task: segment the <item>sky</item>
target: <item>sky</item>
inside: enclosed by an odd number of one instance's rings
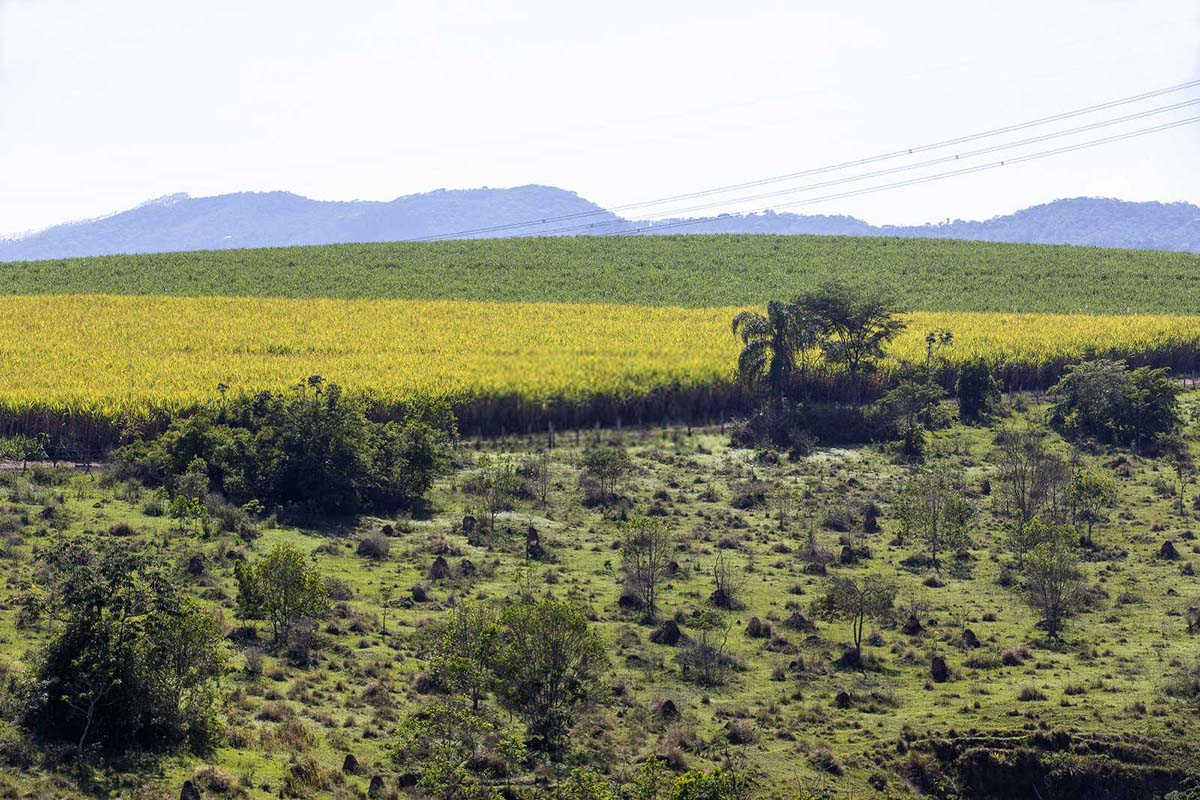
[[[809,169],[1008,125],[1200,78],[1200,3],[1195,0],[1078,0],[778,2],[508,0],[504,2],[341,0],[209,0],[183,3],[154,0],[0,0],[0,234],[116,212],[162,194],[284,190],[324,200],[383,200],[438,188],[504,187],[534,183],[560,186],[608,207]],[[950,180],[789,208],[802,213],[852,214],[878,225],[985,218],[1060,197],[1089,196],[1200,203],[1200,124]],[[1199,87],[1035,131],[1039,133],[1200,97]],[[1198,106],[1014,152],[1029,152],[1199,114]],[[720,195],[708,213],[752,210],[820,196],[809,191],[765,202]]]

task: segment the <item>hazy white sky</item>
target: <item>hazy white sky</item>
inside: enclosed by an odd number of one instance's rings
[[[1068,0],[804,2],[510,0],[506,2],[307,0],[0,0],[0,232],[15,232],[122,209],[162,194],[285,189],[319,199],[383,199],[432,189],[543,183],[565,187],[606,206],[779,174],[973,132],[1200,78],[1200,3],[1195,0]],[[986,217],[1057,197],[1083,195],[1200,202],[1200,125],[1031,164],[795,210],[811,213],[850,213],[878,223]],[[1197,89],[1108,114],[1112,115],[1200,96]],[[1129,129],[1200,112],[1195,107],[1125,127]]]

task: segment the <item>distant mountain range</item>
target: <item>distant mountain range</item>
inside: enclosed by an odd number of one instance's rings
[[[0,261],[35,260],[94,255],[424,239],[451,235],[456,238],[574,234],[739,233],[924,237],[1200,252],[1200,207],[1186,203],[1129,202],[1099,198],[1062,199],[983,221],[956,221],[918,226],[874,226],[850,216],[809,216],[786,213],[729,214],[696,219],[643,222],[621,218],[572,192],[552,187],[532,185],[506,189],[441,190],[401,197],[389,202],[361,201],[316,201],[286,192],[240,193],[194,198],[182,193],[157,199],[123,212],[0,240]]]

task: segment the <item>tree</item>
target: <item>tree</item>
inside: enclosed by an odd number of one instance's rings
[[[1076,557],[1064,537],[1056,536],[1037,544],[1025,558],[1023,569],[1025,595],[1030,606],[1042,615],[1047,633],[1052,639],[1057,639],[1064,621],[1083,606],[1083,576]]]
[[[816,320],[822,333],[820,347],[828,363],[844,366],[852,376],[870,368],[884,356],[884,347],[906,328],[906,323],[894,316],[890,299],[881,294],[861,289],[853,289],[845,284],[833,282],[799,296],[793,303],[794,313]]]
[[[730,610],[735,610],[743,607],[740,597],[745,579],[744,572],[727,557],[724,552],[719,551],[714,560],[712,573],[714,590],[710,596],[710,602],[719,608]]]
[[[1029,553],[1043,543],[1060,544],[1065,547],[1069,545],[1070,539],[1068,527],[1048,516],[1038,515],[1024,524],[1013,524],[1009,529],[1006,536],[1006,543],[1010,551],[1015,555],[1018,567],[1023,569]]]
[[[1086,523],[1086,536],[1084,540],[1089,546],[1093,543],[1093,529],[1095,524],[1103,520],[1103,511],[1113,506],[1117,499],[1117,487],[1115,481],[1110,477],[1092,469],[1078,469],[1073,472],[1067,491],[1068,503],[1072,510],[1073,521],[1077,524]]]
[[[1179,426],[1178,396],[1180,389],[1169,377],[1166,369],[1137,368],[1131,371],[1123,361],[1100,359],[1080,363],[1069,367],[1063,376],[1049,391],[1054,400],[1051,411],[1051,424],[1066,435],[1076,439],[1091,438],[1106,443],[1143,449]]]
[[[963,549],[970,545],[967,529],[972,513],[971,506],[945,470],[922,470],[913,475],[902,490],[897,502],[897,508],[904,536],[914,538],[924,543],[929,552],[931,561],[935,567],[939,566],[938,553]]]
[[[735,663],[733,659],[726,651],[731,625],[719,612],[710,609],[703,612],[688,624],[695,635],[682,647],[676,658],[684,678],[692,680],[703,686],[716,686],[724,683],[726,674]]]
[[[436,477],[448,469],[450,443],[456,435],[456,425],[446,402],[415,398],[407,402],[402,421],[376,422],[368,418],[365,398],[348,396],[337,386],[314,375],[286,392],[267,392],[210,403],[193,414],[173,420],[164,433],[150,441],[140,439],[113,452],[122,475],[177,491],[189,478],[189,466],[199,463],[205,468],[204,485],[240,503],[255,500],[314,515],[348,514],[363,511],[390,511],[419,505]]]
[[[483,512],[486,516],[488,532],[494,532],[498,514],[512,509],[519,485],[516,469],[509,460],[494,460],[484,455],[481,471],[474,485],[479,494]]]
[[[973,357],[961,365],[955,388],[958,401],[960,416],[964,421],[980,419],[1000,401],[1001,385],[995,377],[989,364],[983,357]]]
[[[26,469],[29,461],[45,460],[47,456],[44,439],[45,434],[35,437],[19,435],[0,437],[0,460],[20,461],[22,472]]]
[[[276,644],[285,644],[294,626],[324,614],[328,606],[328,590],[326,582],[312,561],[292,545],[284,543],[276,546],[266,555],[249,565],[239,561],[235,568],[238,590],[239,611],[245,618],[254,619],[266,618],[271,624],[273,640]]]
[[[617,444],[588,446],[583,455],[583,465],[584,475],[596,481],[601,499],[608,500],[615,496],[622,481],[632,467],[632,463],[623,445]]]
[[[778,523],[778,529],[785,532],[790,525],[791,519],[795,516],[798,505],[796,491],[782,483],[776,483],[768,490],[767,497],[768,506],[773,511]]]
[[[659,585],[666,576],[673,547],[672,537],[662,524],[648,517],[635,517],[625,524],[621,554],[626,587],[641,600],[647,619],[652,620],[656,617]]]
[[[460,695],[437,697],[401,721],[391,751],[398,766],[417,775],[417,787],[423,795],[448,800],[497,800],[500,796],[487,779],[472,768],[486,749],[489,757],[501,759],[503,771],[514,770],[525,758],[526,752],[518,737],[492,709],[473,709]]]
[[[925,430],[933,424],[936,410],[944,392],[938,384],[907,379],[903,379],[880,399],[879,406],[898,425],[902,444],[901,451],[903,456],[915,462],[923,459],[925,447]]]
[[[1177,501],[1177,512],[1181,517],[1184,513],[1185,498],[1187,486],[1195,480],[1197,468],[1188,442],[1183,436],[1176,434],[1162,437],[1160,444],[1166,462],[1174,475]]]
[[[1006,428],[997,433],[996,440],[998,447],[998,491],[995,496],[1003,511],[1012,516],[1018,538],[1023,536],[1023,528],[1037,515],[1048,510],[1050,517],[1056,520],[1063,515],[1066,496],[1064,488],[1068,475],[1067,464],[1047,448],[1045,431],[1034,428],[1019,429]]]
[[[607,660],[603,641],[591,628],[583,611],[573,604],[548,597],[535,602],[515,602],[501,611],[502,644],[495,666],[499,696],[503,704],[526,722],[533,747],[552,753],[559,752],[572,721],[571,714],[576,705],[593,694]]]
[[[767,303],[765,315],[757,312],[744,311],[735,316],[732,322],[732,332],[741,337],[743,344],[738,360],[738,374],[740,379],[750,385],[765,383],[774,402],[781,402],[791,389],[795,373],[799,371],[803,380],[808,370],[812,352],[818,347],[821,330],[819,321],[794,304],[773,300]]]
[[[897,588],[894,582],[878,576],[867,576],[859,580],[840,576],[834,578],[818,604],[818,612],[827,619],[850,621],[854,645],[853,660],[856,665],[861,663],[861,647],[865,624],[868,619],[882,620],[889,614],[894,604]]]
[[[538,451],[536,456],[525,460],[521,468],[522,475],[529,480],[533,494],[539,504],[543,507],[547,506],[551,483],[551,461],[549,449],[542,448]]]
[[[185,742],[199,753],[213,746],[217,731],[213,707],[214,685],[223,668],[220,625],[193,601],[181,595],[160,561],[137,552],[126,542],[94,542],[84,538],[60,541],[41,556],[51,579],[49,608],[63,621],[38,660],[23,722],[41,738],[72,741],[81,760],[92,741],[109,751],[166,749]]]
[[[464,696],[469,700],[472,711],[478,711],[494,680],[492,669],[499,650],[501,629],[497,612],[488,604],[463,600],[455,608],[439,633],[431,661],[432,671],[439,683],[451,691]]]

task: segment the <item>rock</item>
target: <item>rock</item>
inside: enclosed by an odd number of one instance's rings
[[[427,672],[422,671],[417,673],[413,679],[413,688],[418,694],[425,695],[433,693],[437,688],[433,677]]]
[[[411,588],[411,596],[414,602],[422,603],[428,601],[428,594],[424,587],[418,585]]]
[[[752,616],[748,623],[746,631],[747,635],[752,638],[769,638],[772,632],[772,626],[768,623],[764,623],[756,616]]]
[[[667,563],[666,568],[666,574],[671,577],[677,575],[680,569],[680,566],[677,561],[672,560]]]
[[[395,531],[392,525],[388,524],[384,524],[381,529],[381,533],[385,536],[391,537],[395,535]]]
[[[378,798],[383,794],[384,788],[384,782],[381,776],[376,774],[371,777],[368,788],[367,795],[370,798]]]
[[[419,776],[415,773],[407,772],[399,775],[397,778],[396,784],[398,788],[410,788],[416,786],[419,781]]]
[[[458,565],[458,571],[460,576],[467,577],[474,576],[478,570],[471,560],[467,558],[463,558]]]
[[[1163,543],[1158,552],[1158,556],[1166,560],[1178,560],[1180,556],[1178,551],[1175,546],[1173,541],[1169,540],[1163,541]]]
[[[680,713],[675,703],[671,699],[667,699],[658,705],[657,712],[658,716],[665,720],[672,720],[679,717]]]
[[[428,580],[440,580],[446,578],[450,572],[449,566],[444,556],[438,555],[432,563],[428,571]]]
[[[188,562],[187,569],[188,574],[194,577],[198,577],[204,574],[206,570],[206,562],[204,556],[199,553],[190,557]]]
[[[839,562],[844,565],[852,565],[858,563],[858,557],[853,548],[848,545],[844,545],[841,550],[839,558]]]
[[[842,653],[835,663],[839,668],[846,669],[854,669],[859,668],[862,664],[862,659],[860,651],[852,647],[848,647]]]
[[[941,656],[933,656],[931,662],[931,676],[934,682],[940,683],[948,681],[949,676],[949,669],[945,658]]]
[[[848,709],[851,704],[851,697],[846,691],[840,690],[835,697],[835,706],[840,709]]]
[[[185,780],[180,790],[179,800],[202,800],[201,794],[195,784],[190,780]]]
[[[941,588],[945,586],[945,584],[936,574],[930,575],[923,581],[923,585],[930,588]]]
[[[632,592],[627,591],[622,593],[618,599],[618,604],[622,609],[635,611],[643,608],[643,602],[641,598]]]
[[[471,515],[465,515],[462,519],[461,525],[463,533],[468,535],[473,533],[476,529],[477,525],[477,521],[475,517]]]
[[[726,728],[726,735],[727,739],[731,744],[738,745],[752,744],[756,737],[752,724],[746,720],[737,720],[727,723]]]
[[[816,630],[816,625],[802,614],[800,611],[796,611],[781,623],[786,627],[801,632],[811,632]]]
[[[351,753],[347,753],[344,759],[342,767],[342,772],[346,774],[358,774],[360,767],[359,763],[355,756]]]
[[[526,537],[526,557],[531,560],[540,561],[544,559],[546,554],[540,540],[540,534],[534,526],[530,525],[527,530]]]
[[[901,629],[902,633],[911,636],[919,634],[923,631],[923,627],[915,614],[910,614]]]
[[[682,637],[682,633],[677,623],[673,620],[665,620],[650,634],[649,638],[651,642],[662,645],[673,646],[677,644]]]
[[[969,649],[977,648],[981,646],[981,644],[976,634],[970,628],[965,628],[962,633],[962,642],[964,646]]]
[[[823,576],[828,573],[824,564],[819,562],[810,562],[805,565],[802,571],[807,575],[812,575]]]

